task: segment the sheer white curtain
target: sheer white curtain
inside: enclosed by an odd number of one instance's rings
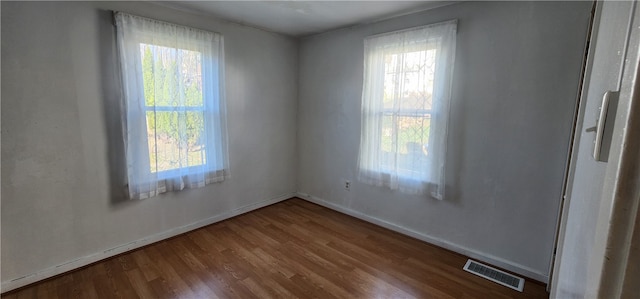
[[[148,198],[167,191],[201,187],[210,183],[223,181],[228,174],[226,115],[224,95],[224,53],[223,36],[215,33],[117,12],[115,16],[123,90],[123,115],[122,119],[126,150],[128,190],[131,199]]]
[[[440,200],[444,199],[447,130],[452,76],[455,54],[457,20],[367,37],[364,42],[364,79],[362,98],[361,133],[359,157],[359,179],[368,184],[383,186],[409,194],[428,194]]]

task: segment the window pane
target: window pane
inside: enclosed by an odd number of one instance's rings
[[[395,165],[395,161],[397,149],[397,135],[396,131],[397,126],[394,122],[395,117],[388,115],[384,115],[382,123],[382,129],[380,141],[381,141],[380,164],[385,168],[391,168]]]
[[[187,133],[186,140],[188,149],[187,166],[198,166],[206,164],[206,138],[204,122],[204,116],[202,111],[194,111],[192,112],[186,112],[186,119]]]
[[[391,54],[385,55],[385,65],[384,94],[383,105],[385,109],[392,109],[413,110],[417,109],[432,110],[432,98],[435,70],[435,65],[436,49],[430,49],[430,50]]]
[[[199,52],[184,50],[179,50],[178,53],[181,58],[182,66],[181,72],[182,78],[182,83],[185,88],[185,106],[203,106],[202,83],[202,70],[201,55]]]
[[[140,48],[142,59],[142,67],[145,101],[146,106],[188,106],[192,107],[199,106],[203,106],[202,83],[202,58],[200,52],[141,43]]]
[[[399,68],[399,63],[398,65],[400,55],[396,54],[392,54],[390,55],[385,55],[385,67],[384,88],[384,92],[383,105],[384,109],[393,109],[395,100],[398,98],[397,92],[402,87],[398,84],[401,79],[401,71],[397,68]]]
[[[393,109],[395,100],[398,96],[397,97],[396,90],[400,87],[396,84],[400,75],[394,72],[386,72],[384,79],[384,88],[383,109]]]
[[[200,166],[206,164],[206,149],[205,145],[206,137],[204,133],[204,120],[202,111],[185,111],[181,112],[173,111],[148,111],[147,115],[150,167],[150,172],[157,172],[176,169],[182,167]]]
[[[419,168],[428,156],[430,125],[430,115],[416,117],[398,116],[387,115],[383,117],[381,137],[381,163],[386,167],[419,171]]]
[[[419,152],[423,152],[423,147],[425,152],[428,143],[430,124],[430,118],[426,116],[424,117],[398,117],[397,123],[398,141],[398,152],[402,154],[414,154]]]
[[[397,127],[393,125],[393,117],[389,115],[383,117],[382,125],[381,140],[381,148],[382,152],[396,152],[395,135],[395,127]]]

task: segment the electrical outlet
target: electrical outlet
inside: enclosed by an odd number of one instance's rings
[[[345,190],[349,191],[351,186],[351,182],[347,180],[346,180],[344,185],[345,189]]]

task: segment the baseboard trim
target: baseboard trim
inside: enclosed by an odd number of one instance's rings
[[[513,272],[531,279],[544,283],[548,283],[549,278],[547,274],[513,262],[452,243],[448,241],[421,233],[398,225],[390,222],[373,217],[328,201],[324,199],[305,193],[297,192],[297,197],[322,206],[360,219],[383,227],[394,231],[420,240],[440,247],[469,257]]]
[[[3,281],[1,285],[1,292],[5,293],[54,276],[80,268],[105,259],[160,241],[212,224],[233,217],[295,197],[297,193],[288,193],[277,197],[241,207],[186,225],[175,228],[144,238],[127,243],[73,260],[30,274],[21,277]]]

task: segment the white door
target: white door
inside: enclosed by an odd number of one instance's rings
[[[636,2],[603,1],[597,3],[582,93],[579,106],[565,196],[560,223],[557,251],[551,279],[551,298],[597,298],[598,288],[592,284],[599,281],[599,271],[593,273],[593,269],[598,269],[598,257],[605,258],[601,249],[607,241],[607,234],[600,233],[607,228],[608,219],[602,220],[602,217],[610,217],[611,205],[603,201],[603,188],[607,174],[608,157],[611,138],[605,138],[625,129],[620,124],[616,125],[614,120],[617,109],[616,93],[612,93],[620,90],[625,62],[628,61],[627,52],[632,16],[636,8]],[[597,133],[602,133],[605,137],[603,142],[595,142]],[[609,98],[609,105],[602,105],[608,101],[603,97],[607,93],[613,96]],[[594,149],[600,150],[600,158],[594,157]],[[600,116],[604,119],[598,127]]]

